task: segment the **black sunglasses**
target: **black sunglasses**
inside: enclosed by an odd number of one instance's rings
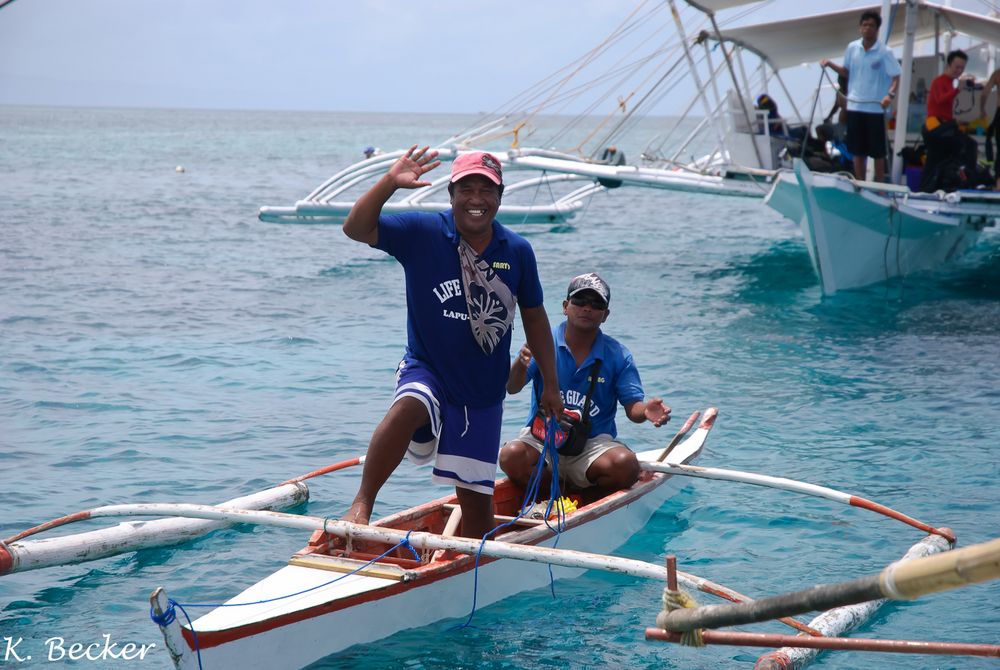
[[[597,296],[575,295],[570,298],[570,302],[574,305],[579,307],[588,306],[594,309],[603,311],[607,309],[607,302]]]

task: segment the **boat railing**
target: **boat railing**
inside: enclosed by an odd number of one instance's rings
[[[450,182],[450,174],[446,174],[433,181],[430,186],[425,187],[415,190],[409,195],[400,200],[400,204],[416,204],[426,200],[436,195],[445,190]]]
[[[306,200],[315,200],[321,197],[325,191],[347,176],[369,168],[375,169],[377,165],[381,169],[403,155],[404,151],[400,150],[384,154],[381,154],[372,158],[363,160],[349,165],[333,175],[317,187],[304,198]]]
[[[377,175],[382,175],[389,166],[406,152],[399,150],[355,163],[340,171],[302,200],[312,202],[330,202],[345,192]],[[516,158],[534,156],[581,162],[592,162],[564,152],[537,148],[514,149],[506,153],[496,152],[505,168],[510,170],[533,169],[517,163]],[[592,177],[568,174],[543,174],[543,175],[506,185],[506,194],[543,184],[577,180],[592,180]],[[433,181],[431,185],[401,199],[401,203],[414,204],[428,200],[447,188],[451,176],[446,174]],[[453,147],[438,147],[439,158],[445,161],[452,160],[463,152]]]
[[[343,169],[328,179],[303,199],[307,201],[327,202],[343,192],[375,175],[384,173],[392,163],[405,154],[407,150],[397,150],[357,162]],[[453,147],[442,146],[435,149],[439,153],[439,158],[446,161],[454,158],[459,152]]]

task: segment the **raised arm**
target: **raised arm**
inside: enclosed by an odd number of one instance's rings
[[[534,356],[543,380],[543,389],[540,399],[540,406],[547,416],[561,416],[563,405],[560,394],[555,362],[555,350],[549,321],[543,305],[531,308],[521,307],[521,314],[528,345]]]
[[[345,219],[343,231],[351,239],[371,245],[377,244],[378,238],[378,220],[383,206],[399,188],[413,189],[430,185],[431,182],[420,180],[424,174],[441,164],[437,159],[438,151],[429,151],[427,146],[417,150],[417,145],[413,145],[403,156],[399,158],[379,180],[363,195],[358,199]]]
[[[647,420],[653,423],[654,426],[659,427],[668,422],[670,418],[671,408],[665,405],[661,398],[655,397],[648,402],[636,401],[625,406],[626,414],[630,420],[636,423],[642,423]]]
[[[509,394],[517,394],[523,389],[527,382],[527,370],[532,358],[532,354],[530,349],[526,343],[521,348],[514,360],[510,370],[506,389]]]

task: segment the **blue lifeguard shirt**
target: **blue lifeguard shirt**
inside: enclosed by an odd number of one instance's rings
[[[590,373],[595,360],[600,359],[601,365],[591,401],[590,415],[592,423],[590,437],[601,434],[617,435],[615,416],[618,402],[624,406],[643,399],[645,395],[639,374],[630,351],[616,339],[599,332],[587,359],[578,367],[572,354],[565,341],[566,322],[563,322],[553,329],[560,393],[565,407],[582,412],[586,394],[590,386]],[[533,358],[527,369],[527,378],[533,382],[532,408],[526,425],[530,425],[538,409],[538,400],[544,385],[536,362]]]
[[[472,333],[462,286],[458,250],[459,238],[451,209],[440,213],[409,212],[379,216],[377,247],[395,258],[404,268],[407,304],[407,343],[406,358],[417,359],[432,369],[442,381],[449,402],[474,408],[488,407],[503,402],[509,372],[512,329],[507,332],[488,356],[480,347]],[[543,295],[533,249],[524,238],[494,221],[490,244],[479,257],[486,261],[523,307],[531,308],[543,305]]]
[[[844,66],[849,71],[847,102],[847,110],[879,114],[885,113],[880,103],[887,94],[893,78],[901,74],[901,66],[892,53],[882,42],[876,41],[872,48],[866,51],[860,38],[848,44],[845,51]]]

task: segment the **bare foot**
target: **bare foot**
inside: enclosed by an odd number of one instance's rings
[[[358,524],[368,525],[371,512],[371,507],[363,502],[354,502],[345,514],[340,517],[340,520]]]

